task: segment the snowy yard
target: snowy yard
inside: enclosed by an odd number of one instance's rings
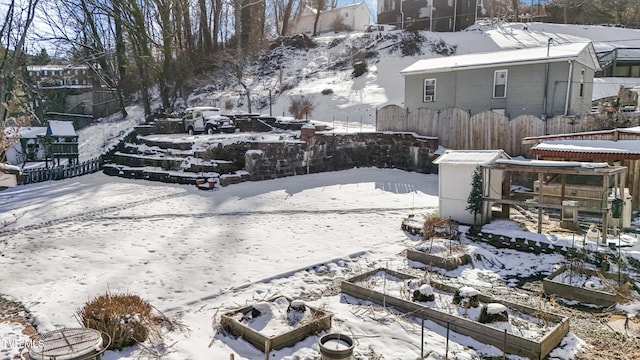
[[[87,301],[106,292],[136,293],[169,316],[179,318],[189,331],[175,331],[167,335],[164,345],[169,345],[167,359],[223,359],[234,353],[241,358],[256,359],[264,356],[247,342],[217,333],[219,317],[223,312],[278,296],[305,300],[310,306],[334,313],[332,330],[354,335],[357,353],[365,358],[372,353],[394,359],[416,358],[420,352],[420,325],[418,320],[399,316],[384,309],[351,303],[338,294],[334,281],[382,266],[399,269],[408,267],[402,251],[418,240],[400,229],[401,220],[409,214],[431,212],[437,205],[437,176],[391,170],[365,168],[233,185],[213,192],[201,191],[192,186],[164,184],[131,180],[95,174],[53,183],[47,182],[0,192],[1,221],[10,221],[17,215],[17,223],[0,232],[0,268],[3,274],[0,284],[3,293],[24,303],[37,319],[39,332],[78,325],[74,314]],[[473,269],[466,266],[449,274],[480,289],[493,287],[490,280],[522,273],[518,266],[503,268],[487,265]],[[482,354],[501,355],[501,350],[453,333],[448,354],[470,359]],[[312,336],[292,347],[272,352],[275,358],[293,359],[294,354],[303,359],[318,359],[318,336]],[[433,360],[445,354],[446,328],[427,322],[426,339]],[[560,260],[558,256],[549,256],[543,261],[536,260],[536,255],[511,252],[513,263],[530,263],[529,271],[536,271]],[[141,353],[136,347],[117,352],[107,352],[106,359],[133,359]],[[504,256],[478,248],[485,260]],[[575,351],[577,341],[567,347]]]

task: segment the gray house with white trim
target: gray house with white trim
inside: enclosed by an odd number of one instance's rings
[[[589,43],[576,43],[482,53],[469,54],[425,59],[418,61],[401,71],[405,85],[404,106],[408,109],[427,108],[435,110],[451,108],[460,108],[474,114],[490,110],[513,117],[525,114],[538,116],[544,119],[557,115],[576,115],[590,112],[592,104],[593,81],[595,72],[600,68],[593,45]]]

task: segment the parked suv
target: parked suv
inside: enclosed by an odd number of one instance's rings
[[[182,118],[185,131],[191,135],[201,132],[212,134],[219,132],[223,132],[228,133],[235,132],[236,128],[229,117],[221,115],[221,110],[216,107],[201,106],[199,107],[190,107],[185,110],[185,116]]]

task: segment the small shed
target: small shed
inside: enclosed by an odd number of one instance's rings
[[[632,197],[633,210],[640,210],[640,126],[633,127],[575,133],[529,137],[523,140],[523,144],[534,144],[531,149],[531,153],[539,159],[565,161],[582,161],[586,162],[603,161],[613,165],[628,167],[625,181]]]
[[[45,161],[51,161],[59,166],[60,164],[60,159],[67,159],[69,165],[76,164],[78,163],[79,151],[78,146],[78,137],[72,121],[56,121],[52,120],[49,121],[45,135],[42,140],[45,148]]]
[[[474,215],[466,209],[468,205],[467,200],[472,188],[472,176],[475,169],[479,166],[492,164],[501,159],[510,159],[509,155],[502,150],[447,150],[440,156],[433,163],[438,165],[439,181],[439,213],[442,218],[450,218],[458,222],[468,224],[474,224]],[[484,174],[492,179],[492,186],[488,191],[492,194],[494,198],[501,198],[502,186],[497,179],[501,179],[502,173],[500,170],[490,170],[491,174]],[[484,184],[489,184],[485,180]]]
[[[482,165],[484,174],[485,184],[490,184],[489,189],[485,186],[483,198],[486,204],[494,205],[499,204],[503,206],[503,214],[509,214],[509,207],[514,205],[537,208],[538,216],[538,233],[542,233],[543,212],[550,210],[561,212],[563,217],[565,212],[575,214],[576,219],[578,212],[596,213],[602,217],[602,242],[606,243],[609,218],[608,214],[612,211],[612,200],[624,194],[625,183],[627,168],[623,166],[613,166],[606,163],[558,161],[521,159],[522,160],[499,159],[490,164]],[[520,190],[512,197],[511,191],[504,191],[497,197],[488,190],[495,188],[496,181],[502,183],[505,189],[511,189],[511,181],[513,173],[523,173],[538,174],[538,179],[534,184],[534,191]],[[568,176],[579,176],[583,178],[597,178],[599,184],[590,191],[582,193],[574,193],[569,191]],[[560,185],[556,188],[550,181],[555,178],[560,178]],[[503,172],[497,179],[493,179],[492,175],[497,169]]]
[[[13,187],[17,186],[18,178],[21,174],[20,168],[16,166],[4,163],[0,163],[0,190],[9,187]]]
[[[6,158],[9,164],[19,164],[30,161],[44,160],[44,147],[40,140],[45,134],[48,128],[44,127],[21,127],[23,128],[15,129],[14,131],[19,139],[6,150]]]

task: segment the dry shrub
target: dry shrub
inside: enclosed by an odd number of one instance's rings
[[[442,229],[448,229],[450,225],[449,220],[445,218],[442,218],[437,215],[431,215],[425,219],[423,226],[423,239],[426,240],[430,239],[435,236],[441,233]]]
[[[111,343],[108,349],[113,350],[118,350],[142,342],[146,340],[153,322],[151,311],[153,307],[147,302],[136,295],[115,295],[107,293],[93,299],[86,303],[84,307],[77,312],[77,316],[79,320],[85,327],[97,330],[107,334],[111,337]]]
[[[302,95],[292,97],[290,101],[289,112],[293,115],[295,119],[302,119],[309,115],[313,112],[314,108],[313,99],[310,97]]]

